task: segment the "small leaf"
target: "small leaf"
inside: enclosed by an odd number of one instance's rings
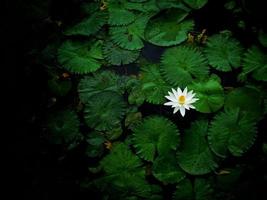
[[[208,59],[209,64],[216,69],[220,71],[226,72],[232,70],[232,68],[237,68],[241,66],[241,57],[243,50],[240,44],[236,39],[232,38],[225,34],[217,34],[208,38],[207,43],[205,50],[206,55]]]
[[[130,149],[125,144],[119,143],[114,146],[111,150],[110,154],[103,158],[100,163],[103,168],[105,172],[105,176],[95,181],[101,188],[101,186],[105,188],[105,192],[111,195],[112,199],[156,199],[154,200],[160,199],[158,193],[162,192],[157,185],[148,184],[145,179],[145,173],[142,163],[138,157],[130,151]]]
[[[167,46],[176,45],[181,43],[187,39],[187,35],[188,31],[192,30],[194,25],[194,23],[192,20],[188,20],[182,21],[188,14],[188,12],[184,10],[180,9],[173,9],[166,11],[165,15],[161,15],[151,19],[148,24],[145,33],[145,37],[147,41],[155,45],[162,46]]]
[[[239,108],[241,112],[244,112],[249,113],[249,117],[256,120],[259,119],[262,114],[262,109],[261,104],[262,104],[260,91],[254,88],[248,87],[241,87],[233,90],[226,96],[225,103],[225,109],[234,109]]]
[[[138,106],[142,105],[144,103],[145,99],[145,95],[142,89],[141,81],[138,79],[134,78],[130,78],[127,83],[127,90],[129,95],[128,96],[128,100],[129,104],[136,104]]]
[[[267,59],[266,54],[257,47],[255,46],[254,46],[247,50],[247,51],[244,56],[243,63],[243,70],[241,74],[240,73],[240,78],[245,79],[242,77],[246,77],[249,74],[251,74],[254,79],[260,81],[267,81]]]
[[[139,125],[134,129],[134,133],[133,142],[137,152],[142,158],[149,161],[153,161],[157,152],[159,155],[164,155],[175,149],[179,146],[180,141],[179,134],[178,130],[174,124],[166,118],[157,116],[153,116],[147,118]]]
[[[125,173],[135,173],[133,172],[142,173],[144,176],[144,169],[143,171],[141,160],[135,155],[134,155],[126,145],[122,143],[119,143],[112,148],[111,153],[106,156],[102,159],[100,163],[106,173],[110,175],[114,174],[116,176],[120,176],[124,174]]]
[[[150,17],[150,15],[146,14],[140,14],[135,20],[134,22],[130,24],[125,26],[121,26],[111,27],[110,30],[111,40],[112,38],[113,42],[122,48],[129,50],[137,50],[143,48],[144,45],[142,40],[144,37],[144,31],[147,23]]]
[[[101,156],[104,151],[104,146],[105,138],[101,133],[97,132],[91,132],[88,136],[86,140],[88,145],[87,144],[86,151],[86,155],[89,157],[97,157]]]
[[[145,96],[147,102],[154,104],[161,104],[165,102],[166,100],[164,96],[165,96],[171,87],[171,86],[164,81],[160,73],[159,65],[155,64],[146,64],[140,69],[142,70],[141,74],[142,90]]]
[[[101,64],[101,62],[99,62],[103,59],[102,52],[102,42],[100,41],[96,41],[82,42],[67,40],[61,46],[58,50],[58,60],[61,65],[66,69],[71,72],[79,74],[87,74],[85,73],[93,72],[100,68]]]
[[[100,72],[97,72],[92,75],[94,76],[87,76],[82,79],[81,80],[78,86],[78,90],[80,99],[83,103],[86,103],[91,100],[91,97],[96,94],[100,93],[104,91],[109,91],[116,92],[120,94],[123,94],[124,90],[121,85],[119,79],[122,77],[120,77],[116,74],[110,71],[104,71]]]
[[[212,197],[213,189],[212,189],[210,184],[206,179],[200,178],[196,178],[194,182],[194,188],[195,196],[195,200],[210,200],[214,199]]]
[[[65,144],[69,145],[78,141],[82,139],[82,136],[79,131],[79,127],[80,123],[77,115],[74,111],[67,109],[66,110],[60,111],[56,111],[48,114],[47,124],[46,127],[47,127],[49,140],[53,143],[58,144]]]
[[[134,130],[134,127],[140,123],[142,119],[142,113],[140,112],[131,112],[127,114],[125,120],[125,126],[132,130],[133,128]]]
[[[187,11],[188,13],[191,9],[186,6],[182,1],[172,0],[156,0],[157,5],[161,11],[162,10],[173,8],[177,8]]]
[[[179,183],[178,184],[176,187],[176,190],[173,196],[173,200],[193,200],[191,199],[200,200],[211,200],[213,199],[212,196],[213,191],[210,184],[209,183],[206,179],[200,178],[195,178],[193,185],[189,179],[185,179]]]
[[[234,108],[236,109],[232,109],[226,110],[216,115],[213,121],[212,121],[210,130],[208,136],[210,146],[213,152],[217,155],[222,157],[226,157],[229,150],[233,156],[240,156],[250,148],[254,142],[256,137],[256,123],[252,121],[249,117],[247,117],[246,113],[241,113],[238,108]]]
[[[176,189],[173,195],[173,200],[190,200],[194,199],[193,186],[191,182],[187,177],[186,179],[182,180],[176,187]]]
[[[203,79],[208,75],[209,69],[206,61],[204,56],[197,49],[187,46],[177,46],[179,47],[174,47],[166,50],[162,57],[161,64],[161,69],[165,80],[171,84],[175,87],[184,87],[191,83],[195,78]]]
[[[194,9],[199,9],[203,7],[208,1],[209,0],[183,0],[184,2]]]
[[[84,114],[85,121],[88,126],[100,131],[106,130],[110,130],[115,127],[116,127],[120,124],[124,114],[126,105],[122,97],[118,94],[114,92],[107,91],[105,92],[99,93],[92,96],[90,101],[86,102]]]
[[[131,11],[127,9],[127,1],[125,0],[109,0],[108,3],[109,18],[108,23],[111,25],[117,25],[115,26],[122,25],[127,25],[131,23],[135,20],[135,14]]]
[[[132,11],[136,11],[146,13],[155,13],[155,14],[161,10],[158,8],[157,1],[159,0],[147,0],[142,2],[141,0],[137,2],[137,1],[135,2],[132,0],[129,2],[129,0],[128,1],[126,5],[127,9]]]
[[[153,174],[156,178],[164,183],[177,183],[184,179],[185,178],[185,174],[179,167],[174,153],[170,153],[170,154],[160,156],[156,158],[153,164]]]
[[[117,139],[122,135],[123,131],[121,125],[121,124],[114,126],[112,129],[107,131],[106,134],[105,134],[108,140],[115,140]]]
[[[196,98],[200,99],[194,103],[194,107],[195,106],[197,111],[204,113],[209,113],[218,111],[224,104],[224,92],[222,87],[220,83],[214,78],[210,78],[210,79],[200,82],[195,82],[191,85],[188,87],[191,89],[196,93]]]
[[[112,43],[114,42],[108,41],[110,42],[105,42],[103,49],[103,53],[105,58],[110,64],[120,66],[120,65],[124,65],[132,63],[135,61],[136,61],[139,56],[140,52],[139,50],[132,50],[134,51],[124,49],[114,44]]]
[[[209,173],[213,171],[217,166],[217,165],[214,159],[215,159],[210,149],[209,148],[208,143],[206,139],[206,135],[208,130],[208,122],[206,121],[195,121],[197,122],[193,122],[190,129],[186,130],[183,141],[181,151],[177,153],[178,162],[181,168],[188,173],[192,175],[201,175]]]

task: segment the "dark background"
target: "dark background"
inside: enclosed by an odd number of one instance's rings
[[[1,117],[5,118],[1,133],[3,136],[8,135],[7,139],[3,139],[2,143],[8,146],[4,153],[8,160],[3,163],[8,169],[3,173],[9,177],[3,184],[8,187],[6,199],[11,199],[11,196],[16,196],[22,199],[93,199],[93,195],[85,191],[81,191],[77,183],[81,178],[87,175],[87,161],[85,157],[80,155],[79,148],[68,154],[66,158],[62,159],[60,150],[48,145],[41,140],[42,128],[41,124],[47,109],[48,100],[46,83],[47,74],[34,55],[34,51],[43,49],[60,31],[55,22],[60,21],[67,24],[71,23],[74,18],[79,15],[79,6],[82,0],[13,0],[7,1],[3,3],[3,24],[1,32],[5,34],[2,38],[4,61],[2,65],[2,70],[3,88],[1,97],[4,101],[2,104],[4,112]],[[248,46],[255,40],[251,28],[253,24],[265,28],[264,22],[267,18],[262,1],[258,0],[246,1],[246,11],[244,17],[249,27],[245,32],[237,28],[234,22],[239,20],[223,9],[223,1],[210,0],[209,4],[194,14],[198,28],[208,28],[208,35],[227,28],[234,30],[239,39]],[[248,163],[248,171],[242,182],[233,193],[239,199],[267,199],[266,190],[266,171],[267,167],[266,160],[262,160],[257,156],[262,147],[256,145],[262,141],[267,141],[263,133],[266,128],[266,120],[262,120],[259,127],[260,133],[256,143],[250,152],[241,159],[232,162]],[[225,79],[226,83],[231,84],[231,80]]]

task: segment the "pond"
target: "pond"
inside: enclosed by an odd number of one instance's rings
[[[266,122],[267,104],[267,39],[266,14],[262,1],[248,0],[101,0],[56,0],[29,0],[8,2],[7,7],[9,19],[8,24],[15,24],[8,31],[10,44],[7,50],[7,59],[16,67],[7,73],[6,82],[11,84],[11,91],[17,91],[11,107],[15,108],[17,121],[9,149],[13,155],[12,164],[15,177],[18,181],[19,189],[26,199],[126,199],[229,200],[247,199],[252,200],[267,199],[267,151]]]

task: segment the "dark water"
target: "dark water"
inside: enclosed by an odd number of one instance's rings
[[[52,1],[46,12],[41,14],[36,11],[36,15],[32,14],[32,7],[39,5],[41,1],[31,0],[14,0],[5,2],[6,17],[4,29],[6,34],[5,41],[5,57],[7,65],[1,66],[7,70],[2,75],[6,88],[5,97],[9,97],[6,103],[8,111],[5,117],[11,122],[6,131],[1,130],[2,134],[8,135],[8,139],[3,142],[9,145],[7,150],[8,154],[6,163],[9,169],[9,178],[5,185],[10,188],[9,197],[16,194],[22,199],[36,199],[40,200],[53,199],[85,199],[100,194],[80,190],[77,181],[88,174],[87,166],[91,162],[83,154],[84,149],[83,145],[65,155],[61,149],[49,145],[40,139],[42,131],[41,121],[47,110],[47,95],[46,84],[47,76],[43,68],[31,55],[33,49],[42,49],[50,41],[57,37],[58,32],[54,25],[46,21],[47,16],[68,23],[78,15],[78,8],[81,0],[62,0]],[[241,30],[234,22],[238,21],[239,17],[234,17],[223,9],[223,1],[212,1],[202,9],[195,12],[193,16],[196,21],[197,31],[206,28],[209,35],[225,29],[234,30],[234,36],[248,46],[255,41],[255,34],[250,24],[255,24],[261,26],[266,22],[262,19],[267,19],[266,14],[260,0],[246,4],[251,10],[244,16],[248,23],[246,30]],[[259,196],[267,194],[261,187],[265,187],[262,175],[266,176],[267,163],[256,156],[261,149],[257,142],[262,141],[267,142],[267,138],[265,132],[267,122],[265,118],[259,125],[258,139],[250,152],[240,159],[228,160],[225,166],[233,166],[237,163],[242,163],[249,166],[242,178],[243,183],[236,188],[235,195],[240,199],[263,199]],[[151,61],[158,62],[164,49],[152,45],[146,44],[142,54]],[[165,115],[181,123],[181,119],[175,119],[168,114],[168,109],[164,107],[156,107],[152,105],[146,104],[140,108],[145,115],[152,113]],[[224,85],[235,86],[236,73],[220,74]],[[183,127],[188,126],[188,119],[197,118],[196,113],[192,112],[188,118],[183,118]],[[128,66],[127,73],[135,73],[139,66]],[[120,68],[119,73],[125,73],[125,68]],[[166,188],[167,192],[172,188]],[[166,192],[166,198],[170,197]]]

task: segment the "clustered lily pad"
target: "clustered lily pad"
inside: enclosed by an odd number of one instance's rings
[[[85,121],[88,126],[100,131],[106,130],[110,130],[120,124],[120,120],[122,119],[125,112],[126,103],[124,101],[122,97],[118,94],[113,92],[107,91],[108,92],[103,92],[95,95],[91,97],[91,100],[86,103],[85,106],[84,115]]]
[[[60,29],[60,39],[46,47],[39,57],[47,68],[49,79],[47,87],[53,103],[48,106],[49,112],[44,124],[45,138],[53,144],[72,149],[80,145],[88,161],[89,177],[80,186],[103,195],[103,199],[130,200],[148,199],[159,200],[169,198],[180,200],[220,200],[219,195],[213,195],[222,179],[220,175],[229,172],[222,168],[228,164],[228,158],[242,157],[255,143],[260,132],[257,128],[260,122],[266,117],[267,103],[266,83],[267,79],[267,64],[266,33],[262,27],[253,44],[244,43],[233,30],[205,30],[199,19],[195,17],[196,10],[204,11],[211,1],[204,0],[96,0],[90,3],[84,2],[81,6],[80,16],[69,24],[64,24]],[[228,1],[227,12],[240,12],[234,11],[238,4],[230,5],[232,1]],[[237,171],[238,177],[242,173],[240,169],[231,165],[231,171]],[[156,55],[150,48],[157,50],[158,61],[150,58]],[[265,152],[267,141],[262,146]],[[231,173],[228,177],[235,176]]]
[[[249,149],[254,142],[256,135],[256,122],[249,117],[249,113],[241,112],[239,108],[235,109],[226,110],[220,113],[215,116],[214,121],[212,121],[210,130],[208,136],[211,148],[215,154],[219,156],[226,157],[228,152],[228,151],[235,156],[240,156]]]
[[[102,42],[100,41],[88,41],[84,42],[67,40],[61,46],[58,50],[58,60],[61,65],[70,72],[80,74],[84,74],[95,71],[101,67],[101,60],[103,59],[102,50]]]
[[[161,63],[161,67],[162,73],[166,81],[173,85],[175,87],[181,86],[184,87],[192,83],[194,79],[200,79],[206,77],[209,73],[209,68],[206,59],[202,53],[197,49],[193,47],[189,46],[178,46],[176,47],[170,48],[165,51],[162,57]]]
[[[155,64],[149,64],[149,63],[144,65],[141,69],[142,70],[141,74],[142,90],[145,96],[147,102],[154,104],[161,104],[165,102],[165,98],[164,97],[165,95],[168,91],[170,87],[171,86],[167,83],[166,83],[161,74],[159,65]]]
[[[156,155],[156,154],[163,155],[167,153],[177,149],[180,139],[178,130],[174,124],[166,118],[157,116],[153,116],[145,119],[139,126],[135,127],[133,135],[133,143],[135,148],[138,155],[148,161],[153,161]]]
[[[215,156],[213,154],[208,144],[208,142],[206,138],[208,129],[208,122],[206,121],[197,121],[192,124],[190,129],[186,131],[182,145],[183,145],[182,149],[178,154],[177,156],[180,167],[188,173],[194,175],[201,175],[209,173],[216,169],[218,165],[217,165]]]
[[[223,72],[231,71],[233,67],[234,68],[237,68],[241,66],[241,57],[243,49],[242,48],[238,40],[235,39],[231,37],[225,33],[226,34],[216,34],[208,38],[207,45],[206,49],[205,50],[208,61],[211,66],[220,71],[225,71]]]

